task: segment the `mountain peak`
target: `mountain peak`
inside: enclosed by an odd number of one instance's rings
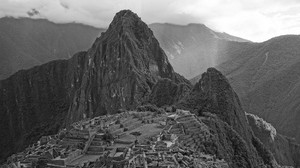
[[[137,15],[127,9],[116,14],[108,30],[99,37],[88,51],[79,53],[74,56],[69,60],[62,60],[53,62],[30,69],[22,71],[7,79],[0,82],[0,109],[6,109],[1,111],[0,128],[11,123],[9,129],[0,129],[0,133],[4,134],[8,134],[7,139],[0,140],[0,144],[9,148],[0,147],[0,151],[5,151],[6,153],[0,152],[0,159],[7,153],[14,151],[13,147],[18,148],[23,148],[28,145],[30,140],[36,140],[45,133],[51,134],[61,127],[85,118],[91,118],[95,116],[115,113],[120,109],[134,109],[141,104],[145,102],[153,89],[154,85],[162,78],[167,78],[176,84],[183,82],[189,83],[186,79],[175,73],[164,52],[148,27]],[[29,130],[34,129],[44,128],[50,132],[44,131],[40,134]],[[16,119],[20,114],[25,116],[20,118]],[[24,96],[17,96],[13,94],[22,95]],[[44,101],[39,101],[41,97]],[[43,83],[46,85],[39,85]]]
[[[71,122],[81,119],[82,111],[86,112],[88,117],[98,115],[115,112],[120,108],[130,109],[142,103],[150,93],[152,88],[160,78],[167,78],[176,83],[186,82],[184,78],[175,73],[164,52],[160,47],[151,30],[136,14],[129,10],[122,10],[115,15],[113,20],[106,32],[98,38],[86,55],[86,72],[83,76],[84,81],[81,83],[82,91],[75,94],[74,101],[79,100],[88,101],[80,104],[77,103],[71,104],[70,113]],[[100,87],[93,87],[95,86],[102,86]]]
[[[140,19],[138,15],[130,10],[122,10],[117,13],[116,14],[114,18],[114,19],[122,17],[133,18]]]
[[[130,39],[130,41],[135,41],[134,43],[138,41],[138,43],[136,44],[142,45],[146,43],[152,43],[149,41],[153,41],[154,38],[153,33],[148,27],[146,23],[143,22],[139,16],[135,13],[129,10],[123,10],[119,12],[114,16],[114,17],[106,32],[104,33],[107,39],[118,41],[119,40],[123,40]]]
[[[203,73],[201,78],[199,82],[195,85],[194,89],[196,90],[200,90],[205,92],[206,91],[210,91],[214,90],[217,91],[221,91],[225,89],[226,88],[232,90],[227,79],[221,72],[214,68],[209,68],[206,70],[208,71]],[[224,87],[219,87],[217,86],[221,85]],[[207,88],[208,87],[210,88]]]
[[[191,109],[197,109],[200,116],[204,112],[210,112],[215,114],[221,119],[231,126],[245,138],[248,139],[249,134],[248,129],[246,122],[246,118],[238,97],[235,92],[230,85],[227,79],[221,72],[214,68],[208,68],[206,72],[203,73],[201,79],[195,85],[190,95],[186,97],[179,103],[179,107],[183,107],[183,108],[187,107]]]
[[[138,21],[142,22],[141,18],[135,13],[129,10],[123,10],[119,12],[114,16],[112,23],[111,21],[111,23],[109,27],[113,26],[114,25],[120,24],[122,25],[135,22]]]
[[[147,27],[147,26],[141,19],[137,14],[129,10],[123,10],[119,12],[114,16],[114,17],[110,25],[109,26],[108,30],[111,29],[120,28],[118,29],[127,28],[131,28],[132,31],[134,27],[139,25],[140,26],[135,29],[139,29],[141,27]]]

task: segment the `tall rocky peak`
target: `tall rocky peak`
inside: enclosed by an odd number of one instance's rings
[[[117,41],[119,40],[126,50],[131,53],[124,55],[124,57],[129,57],[130,65],[135,69],[149,69],[152,73],[160,76],[164,78],[174,79],[174,72],[172,67],[168,60],[166,55],[160,47],[158,42],[154,36],[152,30],[134,13],[129,10],[123,10],[118,12],[114,18],[108,29],[101,38],[102,43],[107,44],[111,44],[118,43]],[[139,53],[133,53],[134,51]]]
[[[7,79],[0,82],[0,133],[8,136],[0,139],[0,160],[12,153],[22,149],[43,135],[47,134],[54,133],[60,128],[82,118],[114,113],[119,109],[132,109],[146,101],[157,81],[166,78],[177,84],[183,83],[190,85],[188,81],[176,73],[175,73],[164,52],[160,47],[158,42],[154,37],[152,32],[147,26],[137,15],[128,10],[117,13],[107,31],[97,38],[90,49],[85,52],[81,52],[73,56],[71,59],[52,62],[26,70],[20,71]]]
[[[160,47],[152,32],[144,22],[134,13],[128,10],[123,10],[116,14],[107,31],[100,36],[95,42],[92,47],[86,54],[85,68],[80,87],[76,92],[69,110],[69,115],[70,121],[75,121],[85,116],[90,117],[96,115],[101,115],[109,113],[113,113],[120,108],[132,109],[146,100],[144,99],[149,95],[154,84],[161,78],[167,78],[176,83],[185,83],[189,84],[189,82],[179,75],[175,73],[164,52]]]
[[[260,118],[256,115],[248,113],[246,113],[249,125],[250,125],[256,137],[259,138],[266,148],[270,150],[278,163],[281,165],[288,166],[292,166],[296,168],[300,166],[300,145],[293,139],[286,136],[282,135],[279,133],[277,133],[276,129],[269,123]]]
[[[239,167],[243,166],[248,167],[260,167],[264,164],[272,167],[276,167],[278,166],[272,155],[253,134],[251,128],[248,123],[244,110],[242,109],[240,101],[237,95],[230,85],[228,81],[224,75],[214,68],[209,68],[206,72],[202,74],[202,78],[198,81],[190,93],[175,105],[178,107],[191,110],[195,113],[200,116],[200,118],[211,130],[215,135],[217,137],[213,143],[216,148],[216,155],[220,155],[233,165],[231,167]],[[221,148],[226,146],[226,149]],[[236,144],[240,144],[237,147]]]
[[[245,138],[249,140],[250,131],[248,125],[247,127],[247,122],[245,114],[241,106],[240,100],[234,90],[233,90],[225,76],[215,68],[208,68],[206,72],[202,74],[202,78],[195,85],[190,95],[181,101],[180,106],[184,106],[190,108],[201,116],[203,112],[208,112],[216,114],[220,119],[224,121],[228,124],[232,126],[237,132]]]

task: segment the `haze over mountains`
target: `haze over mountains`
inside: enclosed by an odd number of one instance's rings
[[[162,24],[156,23],[148,25],[153,31],[155,36],[166,53],[176,72],[182,75],[188,79],[190,79],[206,71],[207,68],[216,66],[227,59],[221,54],[219,49],[226,48],[229,42],[233,41],[242,42],[248,42],[250,41],[233,36],[229,35],[225,33],[221,33],[214,31],[202,24],[190,24],[185,26],[170,24]]]
[[[246,40],[223,33],[218,33],[200,24],[190,24],[186,26],[167,24],[152,24],[148,26],[135,14],[130,11],[125,10],[118,13],[106,31],[78,24],[69,24],[57,25],[44,20],[2,18],[0,24],[7,25],[2,27],[4,33],[0,34],[3,53],[0,58],[4,60],[1,71],[3,79],[15,71],[48,62],[40,66],[17,72],[0,83],[1,134],[7,136],[0,141],[2,145],[0,151],[10,151],[1,153],[1,158],[6,157],[13,152],[19,151],[36,140],[42,135],[51,134],[75,121],[85,118],[114,113],[120,109],[130,110],[147,103],[155,104],[159,107],[170,106],[191,110],[199,117],[199,122],[203,123],[210,129],[207,133],[212,137],[203,141],[207,146],[198,146],[200,149],[223,158],[233,167],[257,167],[261,166],[278,167],[273,155],[280,164],[298,166],[299,147],[296,142],[280,135],[273,144],[268,144],[254,124],[249,122],[250,118],[245,112],[256,114],[272,124],[281,134],[290,136],[300,142],[299,110],[300,98],[300,61],[300,37],[292,35],[277,37],[262,43],[253,43]],[[273,149],[280,141],[290,147],[287,155],[281,157],[278,153],[285,149]],[[86,51],[77,52],[71,59],[72,53],[92,46]],[[191,78],[201,74],[192,80],[194,87],[186,78]],[[56,59],[66,59],[49,62]],[[218,69],[212,68],[206,69],[213,66]],[[262,143],[269,148],[264,147]]]
[[[26,69],[54,60],[61,59],[69,59],[76,52],[88,49],[95,39],[104,29],[95,28],[90,26],[72,23],[66,24],[56,24],[43,19],[38,19],[22,18],[18,19],[5,17],[0,19],[0,60],[1,58],[0,67],[0,80],[8,77],[19,70]]]
[[[56,24],[43,19],[18,18],[18,19],[5,17],[0,19],[0,43],[2,47],[0,48],[1,58],[0,80],[6,78],[19,70],[28,68],[54,60],[61,59],[68,59],[76,52],[88,49],[88,48],[99,34],[105,30],[85,25],[73,23],[61,24]],[[209,67],[215,66],[224,60],[218,58],[218,51],[222,46],[226,47],[228,41],[232,41],[249,42],[246,40],[223,33],[216,32],[201,24],[191,24],[184,26],[179,25],[154,23],[149,25],[155,36],[166,53],[175,71],[189,79],[203,72]]]
[[[300,89],[299,85],[300,79],[300,61],[299,53],[300,55],[300,36],[292,35],[287,35],[274,38],[263,43],[242,45],[239,50],[234,50],[234,48],[230,48],[224,55],[230,55],[231,59],[220,65],[218,67],[228,78],[233,87],[237,92],[242,100],[245,111],[254,114],[256,114],[272,124],[280,133],[296,138],[299,143],[300,132],[298,120],[300,114],[299,97]]]

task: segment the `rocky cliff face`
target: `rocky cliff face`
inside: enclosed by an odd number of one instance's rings
[[[291,166],[296,167],[294,168],[300,167],[300,145],[296,143],[296,141],[292,139],[277,133],[276,129],[273,126],[257,116],[252,114],[246,113],[247,118],[249,122],[248,122],[252,129],[256,137],[258,137],[263,144],[272,152],[277,161],[280,165]]]
[[[206,72],[202,74],[202,77],[192,90],[190,94],[180,101],[177,105],[177,107],[189,109],[193,111],[200,116],[201,120],[208,125],[215,136],[214,141],[208,146],[212,146],[210,150],[218,156],[227,160],[231,165],[231,167],[262,167],[263,164],[272,167],[277,167],[277,164],[272,155],[253,134],[251,129],[247,122],[245,114],[241,106],[238,96],[231,87],[227,79],[220,72],[213,68],[209,68]]]
[[[71,60],[55,61],[27,70],[20,71],[7,79],[0,82],[0,112],[1,116],[0,121],[1,126],[0,133],[5,136],[0,139],[0,156],[1,160],[8,156],[12,153],[20,150],[32,143],[36,142],[39,137],[43,135],[52,134],[56,133],[60,127],[64,124],[70,104],[71,97],[74,90],[71,86],[73,81],[76,79],[81,80],[82,73],[83,71],[77,67],[82,67],[84,58],[85,52],[80,52],[73,56]],[[74,87],[79,87],[78,83],[74,83]]]
[[[147,26],[137,15],[128,10],[124,10],[116,14],[107,31],[98,38],[87,52],[81,52],[77,54],[70,60],[56,61],[52,62],[27,70],[19,72],[5,80],[0,82],[0,95],[1,101],[0,106],[1,122],[0,133],[7,136],[0,139],[1,149],[0,155],[1,159],[18,150],[23,148],[31,142],[36,140],[42,135],[56,132],[60,127],[83,118],[110,113],[114,113],[118,108],[133,108],[142,103],[151,92],[152,88],[160,78],[166,78],[177,84],[185,83],[189,86],[189,82],[179,75],[175,73],[164,52],[160,47],[158,42],[154,37],[152,32]]]
[[[85,68],[80,89],[76,91],[74,98],[69,111],[69,116],[71,121],[78,120],[84,114],[88,117],[96,115],[100,115],[113,112],[120,108],[131,109],[144,102],[146,97],[151,93],[151,89],[160,78],[166,78],[176,83],[189,83],[184,78],[175,73],[164,52],[160,47],[151,30],[147,26],[138,16],[130,11],[125,11],[117,13],[107,31],[100,36],[95,42],[91,49],[86,53]]]
[[[153,104],[154,104],[159,107],[165,106],[172,105],[176,103],[188,94],[192,87],[192,86],[187,83],[182,83],[178,84],[169,79],[161,79],[154,85],[150,95],[149,96],[147,100],[148,103]]]

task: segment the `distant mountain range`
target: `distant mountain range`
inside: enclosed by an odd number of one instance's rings
[[[294,138],[298,144],[300,141],[300,127],[299,123],[300,115],[300,36],[296,35],[286,35],[273,38],[265,42],[257,43],[242,41],[218,40],[216,50],[217,51],[209,53],[216,59],[215,67],[223,73],[229,80],[229,82],[240,98],[244,110],[249,113],[256,114],[272,124],[280,134]],[[214,51],[205,44],[197,43],[199,48],[206,52]],[[200,72],[199,75],[190,80],[195,85],[203,76]],[[189,68],[195,64],[186,65],[182,62],[178,64],[185,68]],[[183,58],[189,60],[193,58],[182,54]],[[174,64],[175,69],[179,66],[170,59],[170,62]],[[205,66],[199,63],[199,71]],[[169,39],[170,35],[166,35],[165,39]],[[294,162],[299,163],[300,158]],[[190,62],[197,62],[196,59]],[[205,37],[203,43],[207,41]],[[206,57],[206,59],[213,57]]]
[[[300,66],[300,36],[294,35],[287,35],[273,38],[263,43],[241,43],[228,45],[226,49],[221,52],[223,57],[227,59],[226,61],[216,66],[220,71],[224,73],[229,80],[232,86],[240,97],[245,111],[254,114],[256,114],[272,124],[281,134],[296,138],[299,143],[300,141],[300,126],[298,122],[300,118]],[[202,76],[200,75],[191,80],[193,84]]]
[[[53,60],[70,58],[74,53],[88,49],[96,39],[105,29],[97,28],[85,25],[73,23],[57,24],[51,22],[44,19],[14,18],[5,17],[0,19],[0,59],[2,60],[0,64],[0,79],[6,78],[19,70],[28,68],[48,62]],[[226,45],[226,41],[232,41],[247,42],[249,41],[223,33],[216,32],[201,24],[191,24],[184,26],[169,24],[154,23],[149,25],[168,57],[175,70],[175,71],[189,79],[203,72],[209,67],[217,65],[221,60],[217,59],[218,47]]]
[[[299,123],[300,115],[300,36],[294,35],[287,35],[274,38],[262,43],[252,43],[240,45],[238,50],[237,47],[228,48],[228,52],[224,52],[224,56],[229,58],[227,61],[217,66],[229,79],[230,83],[239,95],[242,101],[245,111],[254,114],[256,114],[272,124],[277,129],[279,133],[296,138],[299,143],[300,141],[300,127]]]
[[[36,140],[43,135],[56,133],[59,129],[83,118],[114,113],[121,109],[133,109],[148,102],[161,107],[174,105],[179,108],[186,108],[203,118],[203,122],[210,126],[213,138],[206,142],[204,149],[225,159],[234,167],[256,167],[264,165],[271,167],[277,167],[273,157],[267,149],[262,145],[259,134],[252,133],[256,126],[250,125],[245,112],[256,114],[272,124],[281,134],[290,136],[300,143],[300,126],[297,122],[300,118],[300,56],[300,36],[282,36],[274,38],[262,43],[255,43],[223,33],[218,33],[201,24],[190,24],[186,26],[167,24],[152,24],[148,26],[135,14],[126,10],[118,13],[106,31],[88,26],[77,24],[55,24],[45,20],[2,18],[0,22],[0,51],[1,57],[0,78],[5,79],[0,81],[0,115],[0,133],[7,136],[0,139],[0,158],[5,158],[10,154],[20,150]],[[197,76],[191,80],[194,86],[183,77],[190,78]],[[278,153],[271,144],[269,147],[272,152]],[[212,68],[206,69],[212,65],[219,70]],[[15,72],[19,69],[31,69]],[[292,163],[298,163],[296,159]]]
[[[153,30],[155,36],[159,41],[161,46],[167,54],[170,61],[174,68],[174,70],[188,79],[190,79],[206,71],[207,68],[216,66],[227,59],[221,56],[220,50],[228,45],[228,42],[234,41],[239,42],[248,42],[250,41],[241,38],[229,35],[230,34],[216,32],[202,24],[189,24],[184,26],[165,23],[166,24],[155,23],[148,26]]]
[[[104,29],[95,28],[93,27],[80,24],[71,23],[65,24],[56,24],[43,19],[37,19],[22,18],[18,19],[5,17],[0,19],[0,71],[0,80],[8,77],[19,70],[26,69],[54,60],[61,59],[69,59],[76,52],[88,49],[91,45]]]

